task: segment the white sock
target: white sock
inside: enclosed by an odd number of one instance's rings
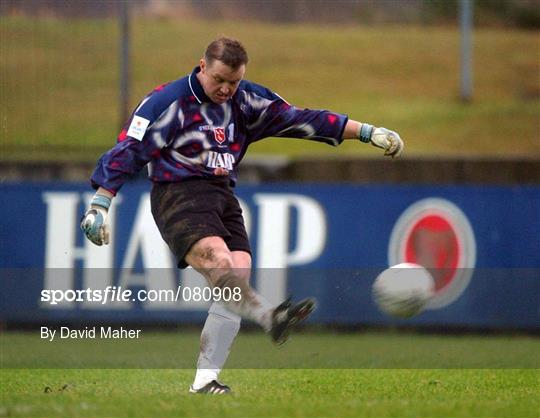
[[[263,329],[267,332],[271,329],[272,323],[272,314],[274,306],[261,296],[253,291],[252,290],[250,299],[245,298],[239,303],[230,302],[226,305],[228,310],[233,312],[241,317],[253,321],[262,326]]]
[[[201,347],[197,365],[197,370],[194,382],[192,386],[196,390],[200,389],[213,380],[217,380],[218,376],[226,361],[230,352],[231,347],[240,328],[241,317],[227,310],[221,303],[214,302],[209,309],[209,313],[201,334]]]
[[[267,332],[271,329],[272,323],[272,314],[274,306],[271,304],[251,287],[245,276],[246,272],[239,269],[213,269],[206,272],[207,281],[215,286],[225,289],[236,290],[240,291],[239,300],[234,298],[223,304],[229,311],[243,318],[248,319],[257,323]]]

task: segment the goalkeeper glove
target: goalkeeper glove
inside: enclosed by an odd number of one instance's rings
[[[384,155],[394,158],[398,158],[401,154],[405,145],[399,135],[395,132],[382,127],[378,128],[368,124],[363,123],[358,133],[358,137],[360,141],[368,143],[368,142],[377,147],[385,150]]]
[[[84,231],[85,235],[90,241],[99,246],[109,244],[110,230],[107,221],[108,210],[112,200],[106,196],[95,194],[91,202],[91,207],[86,211],[81,220],[80,227]]]

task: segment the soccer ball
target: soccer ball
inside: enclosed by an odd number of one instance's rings
[[[434,281],[430,273],[423,267],[417,264],[411,263],[402,263],[391,267],[380,273],[373,284],[372,289],[373,298],[380,310],[389,315],[402,318],[409,318],[420,313],[425,307],[434,293]]]

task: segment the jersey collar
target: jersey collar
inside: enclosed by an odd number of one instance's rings
[[[188,82],[192,93],[198,102],[201,104],[204,102],[211,102],[211,99],[205,94],[204,90],[197,77],[197,75],[201,70],[199,66],[198,66],[193,69],[192,73],[188,77]]]

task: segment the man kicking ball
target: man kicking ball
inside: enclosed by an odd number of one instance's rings
[[[275,307],[250,287],[251,251],[239,203],[234,193],[238,166],[251,143],[269,137],[285,137],[302,138],[337,146],[345,139],[356,139],[382,148],[387,156],[398,157],[403,149],[403,142],[396,132],[351,120],[345,115],[323,110],[301,109],[293,106],[266,87],[244,80],[248,58],[246,51],[238,41],[221,37],[210,44],[199,64],[189,75],[156,88],[140,102],[117,139],[117,144],[100,158],[91,179],[95,194],[80,224],[87,238],[97,245],[109,244],[107,214],[113,198],[127,180],[147,165],[152,186],[151,203],[153,217],[164,240],[176,257],[179,269],[191,266],[205,277],[210,286],[230,290],[240,288],[241,300],[212,303],[201,336],[201,346],[195,379],[190,389],[194,393],[228,393],[231,389],[217,380],[228,356],[232,344],[239,330],[242,317],[260,324],[278,345],[287,340],[290,329],[308,317],[315,307],[314,299],[306,299],[296,304],[288,300]]]

